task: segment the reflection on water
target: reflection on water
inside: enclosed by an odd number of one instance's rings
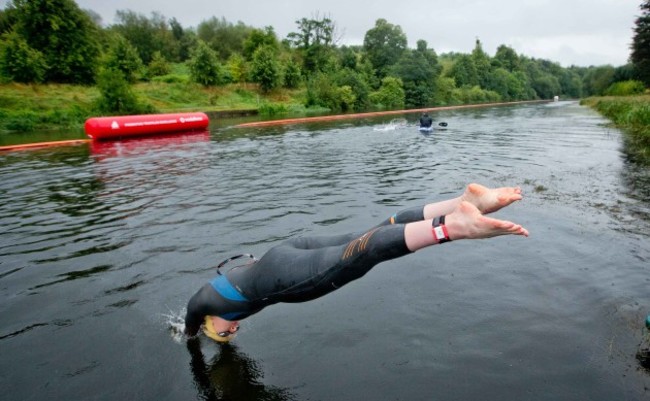
[[[253,400],[286,401],[296,399],[288,390],[266,385],[261,382],[263,372],[258,363],[239,351],[236,346],[229,344],[220,344],[218,352],[207,364],[202,352],[199,338],[195,338],[187,341],[187,348],[191,356],[191,368],[200,398],[208,401],[219,400]]]
[[[620,151],[620,135],[593,112],[574,103],[440,112],[433,119],[448,122],[448,127],[423,136],[414,127],[418,115],[403,115],[408,123],[380,131],[397,116],[262,128],[229,128],[228,121],[220,121],[211,132],[2,154],[0,160],[0,383],[8,399],[208,399],[427,399],[578,400],[645,399],[650,376],[639,368],[635,357],[641,342],[643,319],[650,310],[648,262],[650,258],[650,171],[624,159]],[[183,308],[192,293],[215,274],[214,265],[235,253],[261,254],[281,240],[303,234],[335,234],[372,226],[401,208],[455,196],[472,180],[491,186],[521,184],[526,198],[498,216],[520,222],[531,231],[531,238],[452,243],[380,265],[364,278],[312,303],[274,306],[245,321],[233,347],[193,343],[179,347],[158,317]]]

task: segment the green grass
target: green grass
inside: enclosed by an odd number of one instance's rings
[[[621,129],[625,134],[625,150],[632,160],[648,165],[650,165],[650,94],[633,96],[620,96],[598,97],[585,99],[580,103],[593,108],[613,122],[615,126]]]
[[[261,108],[294,113],[306,112],[303,106],[304,91],[281,89],[269,94],[261,94],[255,84],[234,84],[216,87],[205,87],[188,81],[185,67],[176,65],[172,73],[166,77],[177,77],[169,80],[159,79],[135,84],[132,88],[135,94],[144,102],[151,104],[157,112],[257,110]],[[26,132],[71,129],[81,132],[86,119],[99,115],[95,108],[95,103],[100,96],[99,90],[92,86],[85,86],[58,84],[35,84],[29,85],[12,83],[0,84],[0,135],[13,132]]]

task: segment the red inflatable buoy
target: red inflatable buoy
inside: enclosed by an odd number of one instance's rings
[[[106,117],[97,117],[88,119],[85,123],[85,131],[87,136],[97,140],[108,139],[165,133],[180,131],[205,130],[209,124],[209,117],[204,113],[195,112],[191,113],[158,114]]]

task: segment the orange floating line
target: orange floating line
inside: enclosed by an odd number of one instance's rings
[[[91,141],[90,139],[79,139],[75,140],[67,140],[59,141],[43,142],[23,144],[0,146],[0,151],[13,151],[28,150],[47,147],[60,146],[66,146],[83,144],[87,143]]]
[[[515,105],[533,103],[542,103],[551,102],[551,100],[535,100],[531,101],[507,102],[478,104],[450,106],[444,106],[428,108],[384,111],[360,113],[324,116],[295,118],[245,123],[234,126],[239,128],[250,127],[256,127],[291,124],[310,122],[316,122],[338,120],[346,119],[370,117],[386,115],[403,114],[449,110],[469,108],[475,108],[499,106]]]

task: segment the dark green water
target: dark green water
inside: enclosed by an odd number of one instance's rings
[[[215,400],[647,400],[650,374],[639,368],[634,355],[642,339],[642,322],[650,311],[650,170],[627,163],[620,149],[621,135],[594,112],[573,102],[446,112],[433,117],[449,123],[448,129],[424,136],[413,127],[375,130],[395,117],[257,129],[234,129],[224,120],[204,134],[0,154],[0,385],[4,399],[116,400]],[[296,235],[339,233],[370,227],[401,208],[458,195],[469,181],[491,186],[522,185],[526,198],[496,216],[522,223],[532,236],[453,242],[379,265],[365,277],[321,299],[303,304],[273,306],[245,321],[233,346],[221,347],[203,338],[200,344],[187,344],[171,335],[169,315],[180,315],[190,295],[215,274],[213,266],[230,255],[247,252],[260,256],[272,245]]]

